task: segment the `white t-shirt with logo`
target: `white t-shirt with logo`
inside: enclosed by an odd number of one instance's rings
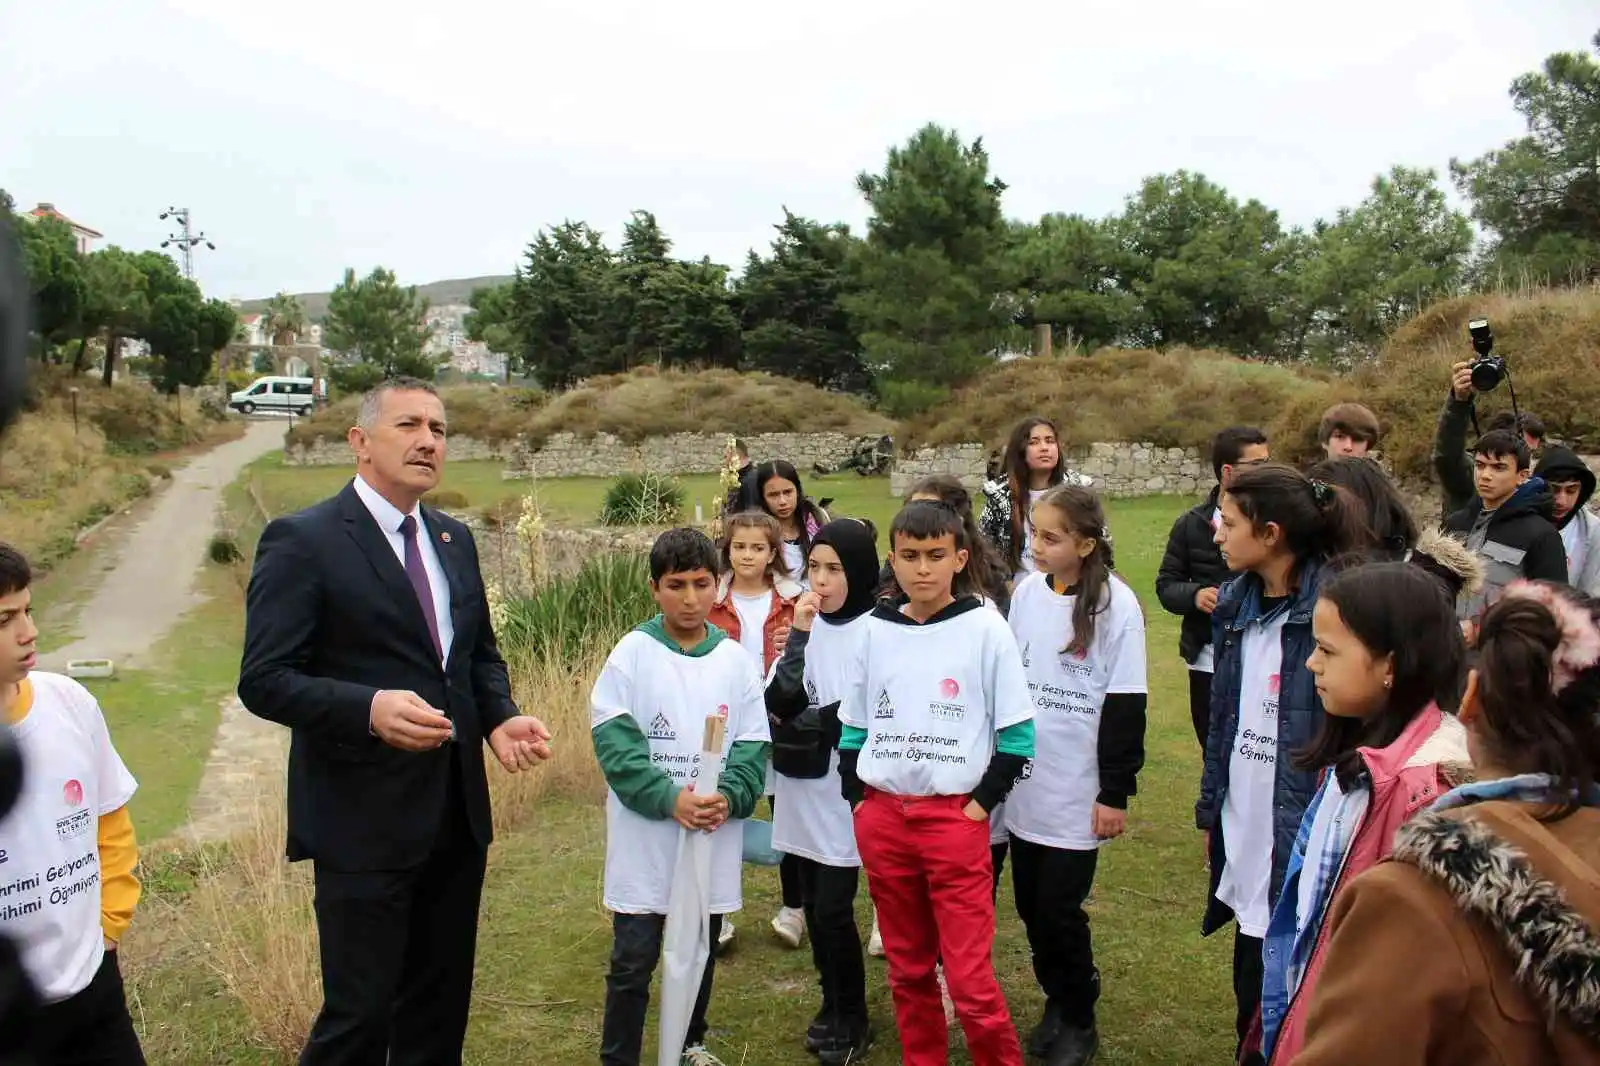
[[[1273,818],[1276,778],[1279,690],[1282,665],[1282,634],[1287,611],[1279,610],[1269,624],[1251,623],[1243,632],[1241,648],[1241,687],[1238,724],[1230,756],[1229,781],[1220,816],[1226,853],[1216,898],[1234,911],[1241,931],[1249,937],[1264,938],[1270,917],[1270,886],[1273,846]]]
[[[834,751],[827,776],[807,780],[776,774],[776,802],[773,817],[773,848],[833,867],[859,867],[851,808],[841,793],[838,775],[838,751]],[[837,625],[817,616],[805,649],[804,685],[810,709],[846,701],[859,674],[860,656],[870,615],[864,614]]]
[[[968,796],[979,783],[993,754],[995,732],[1035,717],[1017,645],[1004,618],[973,600],[965,611],[925,625],[870,617],[863,640],[863,665],[851,697],[841,707],[841,721],[868,733],[857,765],[862,783],[891,794]]]
[[[609,657],[591,692],[592,729],[623,715],[633,715],[649,742],[652,764],[669,774],[680,787],[689,787],[697,777],[706,718],[714,713],[727,715],[722,761],[733,742],[770,740],[759,673],[744,650],[734,641],[724,640],[704,656],[692,656],[670,649],[645,632],[635,631],[625,635]],[[613,912],[633,914],[666,914],[679,843],[686,830],[670,819],[649,819],[625,807],[614,792],[607,792],[607,849],[603,902]],[[740,910],[743,820],[730,819],[714,832],[711,883],[713,914]]]
[[[1037,568],[1032,549],[1033,529],[1031,516],[1033,507],[1048,489],[1029,490],[1027,503],[1022,522],[1023,542],[1020,553],[1020,567],[1014,577],[1017,581],[1030,573],[1036,572]]]
[[[1189,664],[1189,669],[1194,672],[1215,673],[1215,649],[1211,643],[1207,643],[1200,651],[1194,661]],[[1221,516],[1220,508],[1215,508],[1211,521],[1211,527],[1214,533],[1220,526]]]
[[[753,596],[746,596],[730,590],[729,598],[740,624],[739,644],[753,657],[758,673],[765,673],[765,625],[770,612],[772,594],[770,590]]]
[[[1099,793],[1098,738],[1103,703],[1107,694],[1147,694],[1144,622],[1136,594],[1115,575],[1106,585],[1106,606],[1096,619],[1094,640],[1082,657],[1061,651],[1073,640],[1072,615],[1078,596],[1054,593],[1045,574],[1032,574],[1015,588],[1008,622],[1016,636],[1035,708],[1036,754],[1007,799],[1006,824],[1011,833],[1033,843],[1061,849],[1090,850],[1102,844],[1093,831],[1093,806]]]
[[[64,676],[38,671],[31,673],[32,708],[13,731],[24,761],[26,779],[19,803],[0,824],[0,930],[18,943],[25,968],[47,1003],[63,1000],[84,990],[97,972],[104,954],[98,820],[128,804],[138,785],[114,749],[99,704],[85,688]]]

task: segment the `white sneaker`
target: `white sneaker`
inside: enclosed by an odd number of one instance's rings
[[[937,968],[936,973],[944,1013],[947,1026],[954,1026],[957,1022],[957,1016],[953,1001],[950,996],[942,965]]]
[[[771,927],[778,939],[791,949],[799,948],[804,938],[806,930],[803,911],[795,908],[783,907],[771,921]]]
[[[725,915],[721,923],[715,950],[718,955],[725,953],[732,946],[736,933],[735,924]]]
[[[704,1045],[695,1045],[684,1050],[680,1062],[680,1066],[724,1066],[723,1062],[709,1051]]]
[[[880,930],[877,919],[876,911],[875,909],[873,923],[867,946],[868,956],[880,958],[885,956],[884,948]]]

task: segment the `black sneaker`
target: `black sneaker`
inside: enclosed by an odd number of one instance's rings
[[[823,1047],[834,1039],[837,1022],[830,1011],[823,1009],[818,1012],[807,1028],[804,1042],[806,1050],[812,1054],[818,1054]]]
[[[868,1023],[844,1024],[818,1051],[819,1061],[826,1066],[854,1066],[863,1060],[873,1041],[873,1033]]]
[[[1082,1029],[1063,1027],[1057,1039],[1046,1058],[1046,1066],[1086,1066],[1093,1060],[1098,1048],[1098,1038],[1096,1028]]]
[[[1031,1031],[1027,1040],[1027,1051],[1029,1055],[1041,1059],[1046,1057],[1062,1032],[1063,1024],[1058,1005],[1048,1002],[1040,1022]]]

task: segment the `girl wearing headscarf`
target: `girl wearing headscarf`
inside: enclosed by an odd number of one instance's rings
[[[839,705],[855,679],[859,643],[876,597],[878,567],[874,528],[866,521],[843,519],[824,524],[812,538],[807,563],[809,590],[798,598],[787,644],[766,688],[766,706],[775,723],[773,757],[778,802],[774,806],[773,844],[777,850],[799,858],[804,915],[822,992],[821,1008],[807,1030],[805,1044],[825,1064],[856,1062],[870,1045],[862,939],[853,914],[860,869],[851,809],[838,787]]]

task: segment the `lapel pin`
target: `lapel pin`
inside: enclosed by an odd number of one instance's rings
[[[451,543],[451,538],[449,531],[442,531],[440,535],[441,539],[444,543]]]

